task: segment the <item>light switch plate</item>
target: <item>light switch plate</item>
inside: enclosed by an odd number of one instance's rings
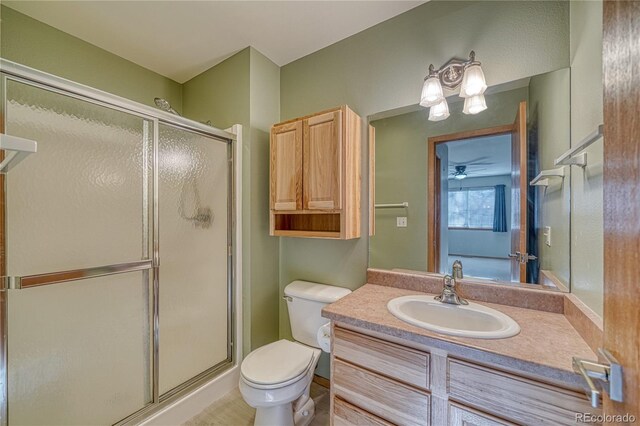
[[[407,217],[397,217],[397,227],[407,227]]]
[[[551,247],[551,227],[545,225],[543,234],[545,238],[544,237],[545,244],[549,247]]]

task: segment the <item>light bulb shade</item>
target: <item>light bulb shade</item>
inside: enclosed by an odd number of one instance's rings
[[[460,97],[467,98],[483,94],[487,88],[485,77],[481,67],[478,63],[474,65],[471,65],[465,69],[460,90]]]
[[[462,180],[466,178],[467,176],[468,175],[464,172],[462,172],[462,173],[454,175],[454,179],[458,180]]]
[[[431,107],[435,105],[440,103],[444,98],[443,90],[440,82],[438,76],[433,76],[426,79],[424,83],[421,96],[420,105],[424,107]]]
[[[484,95],[478,95],[470,97],[465,99],[463,109],[463,113],[468,114],[476,114],[487,109],[486,101]]]
[[[430,108],[428,120],[433,121],[438,121],[443,120],[449,117],[449,110],[448,105],[445,98],[441,102],[435,105]]]

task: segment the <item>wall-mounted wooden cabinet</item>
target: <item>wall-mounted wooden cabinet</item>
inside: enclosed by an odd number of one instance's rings
[[[360,237],[361,183],[361,118],[346,106],[325,111],[274,125],[271,130],[270,153],[270,234],[274,236],[286,236],[320,238],[351,239]]]

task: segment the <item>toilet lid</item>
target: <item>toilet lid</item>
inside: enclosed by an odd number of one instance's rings
[[[276,342],[266,345],[250,353],[243,361],[241,367],[241,372],[244,378],[251,382],[264,385],[281,383],[290,380],[299,376],[306,372],[313,360],[314,350],[301,344],[285,340],[281,340]]]

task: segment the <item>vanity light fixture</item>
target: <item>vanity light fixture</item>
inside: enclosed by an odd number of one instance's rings
[[[463,113],[468,114],[476,114],[487,109],[485,97],[481,94],[482,95],[477,95],[469,97],[465,99],[463,109]]]
[[[484,96],[487,86],[483,71],[480,62],[475,60],[475,52],[471,50],[468,60],[453,58],[440,68],[436,70],[432,63],[429,68],[429,74],[425,77],[419,105],[430,108],[429,121],[439,121],[445,119],[449,116],[448,106],[444,94],[443,87],[452,91],[460,87],[460,97],[465,98],[463,113],[468,114],[477,114],[487,108]]]
[[[474,57],[474,53],[472,50],[470,57],[473,62],[465,68],[460,90],[460,97],[466,98],[483,95],[487,88],[487,86],[483,72],[480,63],[473,61]]]
[[[425,80],[423,87],[421,96],[420,105],[426,107],[431,107],[436,105],[444,101],[446,102],[441,84],[439,78],[436,76],[428,76]]]
[[[438,104],[434,105],[430,108],[429,115],[429,121],[440,121],[445,119],[449,117],[450,113],[449,112],[448,105],[444,97]]]

